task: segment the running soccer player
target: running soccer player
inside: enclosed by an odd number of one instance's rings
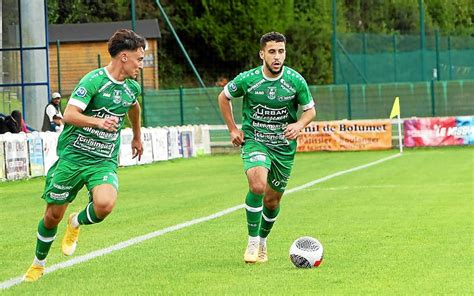
[[[296,139],[301,130],[315,118],[316,113],[313,99],[306,82],[302,76],[294,70],[283,65],[286,57],[286,37],[278,32],[271,32],[261,36],[259,56],[263,60],[263,65],[240,74],[227,84],[219,95],[218,100],[221,112],[229,131],[232,144],[237,147],[241,145],[241,153],[248,182],[249,190],[245,199],[245,203],[248,233],[248,243],[244,256],[245,263],[266,262],[268,258],[266,241],[280,210],[280,201],[288,182],[293,164],[297,144]],[[243,97],[242,124],[242,130],[238,129],[232,114],[232,100],[239,97]],[[298,104],[302,107],[303,112],[299,120],[297,116]]]
[[[132,147],[133,157],[141,157],[143,150],[141,139],[140,106],[136,98],[142,93],[139,84],[134,80],[143,66],[145,39],[130,30],[121,29],[115,32],[108,42],[108,50],[112,59],[106,67],[93,70],[84,76],[74,90],[70,98],[64,114],[65,127],[59,138],[57,152],[59,158],[48,172],[42,197],[47,203],[44,217],[39,221],[35,257],[33,263],[24,276],[24,281],[36,281],[44,274],[46,257],[56,236],[57,228],[65,213],[68,206],[75,198],[79,190],[85,185],[89,193],[90,201],[82,212],[70,214],[61,247],[63,255],[69,256],[73,254],[76,248],[79,232],[79,226],[98,223],[104,220],[113,210],[117,198],[119,185],[117,175],[118,157],[120,142],[120,134],[127,112],[132,126],[133,134]]]

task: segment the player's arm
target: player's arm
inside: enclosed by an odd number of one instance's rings
[[[76,105],[68,104],[66,107],[63,118],[65,123],[79,127],[93,127],[111,132],[117,131],[118,125],[118,117],[98,118],[84,115],[82,109]]]
[[[308,125],[314,119],[316,115],[316,111],[314,107],[314,106],[304,111],[298,121],[292,124],[289,124],[286,128],[284,132],[284,136],[288,139],[291,140],[296,139],[302,129]]]
[[[224,90],[218,96],[218,101],[221,113],[229,131],[231,139],[232,144],[235,146],[240,146],[244,141],[244,134],[237,126],[234,119],[232,109],[232,104],[230,99],[226,95]]]
[[[143,153],[143,147],[141,139],[141,110],[140,106],[138,102],[137,102],[131,106],[128,112],[128,114],[132,128],[133,135],[132,144],[131,142],[132,148],[132,153],[133,157],[131,158],[134,158],[138,156],[138,160],[140,160]]]

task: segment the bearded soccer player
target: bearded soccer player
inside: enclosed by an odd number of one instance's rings
[[[36,281],[43,275],[47,256],[53,242],[56,237],[57,227],[64,215],[68,206],[75,198],[79,190],[85,185],[89,193],[89,204],[80,212],[71,214],[68,219],[66,232],[61,245],[62,253],[67,256],[72,255],[76,249],[80,225],[88,225],[101,222],[110,214],[115,205],[119,187],[117,173],[120,133],[127,113],[132,125],[133,134],[132,147],[133,157],[141,157],[143,150],[141,139],[140,107],[136,98],[142,93],[139,84],[134,80],[143,66],[145,39],[130,30],[121,29],[115,32],[108,42],[108,50],[111,56],[111,62],[105,67],[94,70],[83,77],[72,93],[64,114],[65,127],[59,138],[57,152],[59,158],[50,169],[47,174],[44,192],[42,198],[47,202],[44,217],[39,221],[35,257],[33,263],[24,276],[24,281]]]
[[[245,199],[245,203],[248,233],[248,243],[243,260],[247,263],[265,262],[268,260],[267,247],[267,238],[276,220],[280,210],[280,202],[290,176],[297,144],[296,140],[301,130],[315,118],[316,113],[313,99],[306,82],[302,76],[294,70],[283,65],[286,57],[286,37],[278,32],[271,32],[261,36],[259,56],[263,60],[263,65],[240,74],[226,85],[218,97],[220,109],[229,131],[232,144],[236,146],[241,146],[241,153],[248,182],[249,190]],[[232,100],[241,97],[243,100],[243,117],[242,130],[238,129],[232,114]],[[303,112],[299,120],[297,116],[298,105],[302,107]]]

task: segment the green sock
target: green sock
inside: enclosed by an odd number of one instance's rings
[[[83,211],[81,211],[78,215],[78,221],[80,225],[86,225],[98,223],[104,220],[99,218],[98,218],[94,210],[94,206],[93,202],[90,202]]]
[[[268,209],[264,204],[263,208],[263,212],[261,220],[261,224],[259,234],[260,237],[265,238],[268,236],[275,222],[280,210],[280,206],[273,210]]]
[[[249,191],[246,197],[245,204],[247,221],[248,229],[248,235],[254,237],[258,236],[259,223],[261,219],[263,199],[263,195],[253,193],[253,192]]]
[[[38,225],[37,239],[36,250],[36,255],[37,259],[42,260],[44,260],[47,256],[49,252],[51,246],[56,236],[57,230],[57,226],[52,229],[49,229],[45,227],[44,223],[44,219],[41,219]]]

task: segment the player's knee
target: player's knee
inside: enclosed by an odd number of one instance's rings
[[[264,203],[266,208],[272,211],[278,208],[279,206],[279,200],[277,199],[264,199]]]
[[[62,219],[63,217],[63,213],[59,213],[52,211],[48,211],[45,213],[44,220],[45,226],[48,228],[52,228],[58,225]]]
[[[255,182],[250,184],[250,191],[256,194],[264,194],[266,188],[266,184],[264,183],[259,182]]]
[[[96,213],[98,217],[102,219],[104,218],[111,213],[115,205],[115,199],[106,199],[108,200],[104,200],[94,201],[94,208]]]

